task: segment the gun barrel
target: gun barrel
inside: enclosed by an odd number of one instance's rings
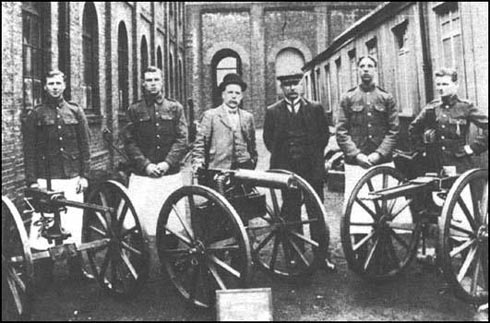
[[[439,181],[438,177],[425,180],[417,181],[416,180],[394,187],[369,192],[367,196],[360,197],[360,199],[365,200],[388,200],[396,198],[403,196],[409,196],[419,192],[427,188],[432,188],[438,185]]]
[[[238,169],[234,174],[235,178],[241,181],[249,183],[253,185],[258,186],[274,188],[287,188],[295,186],[295,182],[294,175],[268,172],[252,170],[242,169]]]

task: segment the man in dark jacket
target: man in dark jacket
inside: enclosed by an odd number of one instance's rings
[[[45,103],[36,106],[33,110],[29,111],[24,124],[24,138],[26,181],[28,186],[46,188],[50,179],[51,190],[63,191],[67,199],[83,203],[83,193],[88,187],[87,175],[90,169],[89,132],[87,121],[83,109],[73,102],[64,101],[63,93],[66,87],[64,75],[61,71],[53,70],[47,74],[44,88],[47,93]],[[62,232],[70,236],[64,241],[80,244],[82,231],[83,210],[75,208],[68,207],[66,212],[61,212],[60,216]],[[31,223],[30,242],[32,248],[43,250],[50,246],[47,239],[41,236],[40,214],[34,213]],[[85,272],[81,271],[81,261],[80,257],[70,259],[69,264],[70,273],[75,279],[86,278]]]
[[[281,84],[281,88],[285,97],[267,108],[264,124],[263,139],[267,148],[271,152],[270,169],[284,169],[289,170],[303,177],[313,187],[323,202],[324,197],[323,192],[324,164],[323,155],[324,149],[328,142],[329,136],[328,120],[323,108],[319,103],[309,101],[302,97],[301,92],[302,86],[300,82],[303,76],[302,70],[291,70],[277,77]],[[288,198],[282,197],[288,207],[291,218],[298,218],[301,210],[296,210],[295,204],[298,204],[298,200],[292,196]],[[334,269],[334,265],[326,258],[326,269]]]
[[[410,138],[415,149],[422,150],[428,146],[432,146],[436,148],[430,153],[437,154],[431,158],[437,160],[432,167],[440,169],[431,169],[431,171],[439,172],[443,166],[446,170],[454,167],[453,173],[461,173],[474,167],[472,156],[480,154],[488,149],[488,117],[472,103],[457,96],[458,85],[457,80],[457,72],[453,69],[443,68],[435,73],[435,79],[436,89],[440,97],[429,103],[414,120],[409,127]],[[468,141],[471,122],[483,130],[471,142]],[[429,122],[430,113],[433,117],[433,123]]]
[[[146,233],[151,236],[155,236],[157,219],[161,207],[167,196],[182,185],[182,179],[180,171],[180,164],[188,151],[187,125],[184,110],[181,104],[173,99],[165,98],[162,92],[163,84],[162,71],[156,67],[150,66],[143,72],[143,84],[144,98],[129,106],[127,113],[128,124],[122,132],[125,149],[134,170],[129,180],[128,188],[136,209],[140,221]]]

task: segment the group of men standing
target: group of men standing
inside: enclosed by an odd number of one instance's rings
[[[143,71],[143,99],[129,106],[127,113],[127,125],[122,132],[123,142],[134,171],[128,184],[139,216],[148,217],[141,221],[147,234],[154,235],[159,210],[166,197],[162,190],[168,194],[181,184],[180,165],[188,150],[187,125],[183,107],[177,101],[164,97],[162,71],[154,66]],[[74,103],[65,101],[63,97],[65,87],[64,74],[58,70],[47,74],[45,86],[47,100],[28,114],[24,125],[26,177],[28,186],[45,186],[47,176],[60,183],[58,189],[73,191],[75,197],[83,201],[83,191],[88,187],[87,176],[90,167],[89,132],[86,118],[81,107]],[[345,156],[346,195],[363,172],[375,165],[392,162],[392,151],[397,143],[400,126],[398,111],[393,96],[375,84],[377,62],[372,56],[364,56],[357,61],[361,84],[346,92],[340,102],[336,127],[336,139]],[[277,76],[285,97],[267,108],[264,121],[263,138],[266,147],[271,153],[270,168],[290,170],[307,180],[323,201],[324,151],[330,137],[328,116],[322,106],[303,97],[301,81],[303,74],[299,69]],[[409,131],[415,147],[429,140],[437,141],[442,150],[442,166],[456,165],[458,173],[472,167],[470,156],[481,153],[488,148],[488,117],[469,102],[457,97],[457,75],[454,70],[442,69],[435,76],[436,90],[441,97],[428,104],[410,126]],[[209,167],[231,169],[255,169],[258,158],[253,114],[239,108],[247,85],[238,74],[227,74],[219,86],[223,101],[222,105],[204,112],[192,153],[193,170],[202,167],[208,157]],[[62,217],[62,224],[80,244],[81,215]],[[34,226],[31,230],[32,245],[41,249],[48,247]],[[429,111],[436,112],[437,130],[427,129],[425,119]],[[484,130],[469,144],[468,137],[470,122]],[[326,259],[325,268],[333,270],[333,265]],[[80,272],[75,265],[73,272],[79,276]]]

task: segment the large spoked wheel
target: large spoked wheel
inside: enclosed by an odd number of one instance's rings
[[[173,284],[184,298],[198,307],[210,308],[215,302],[215,290],[220,289],[244,288],[248,285],[251,266],[251,255],[248,237],[239,216],[229,202],[222,196],[212,189],[198,185],[182,187],[170,195],[163,205],[158,219],[156,240],[160,261]]]
[[[133,205],[123,185],[114,181],[108,181],[99,185],[89,196],[88,203],[111,208],[111,211],[105,212],[87,209],[84,215],[84,223],[82,235],[82,243],[106,242],[100,246],[87,250],[86,257],[93,273],[102,287],[114,296],[124,298],[133,296],[142,286],[148,277],[149,265],[149,253],[138,218]]]
[[[488,301],[488,169],[473,169],[462,174],[452,186],[444,204],[440,220],[440,254],[440,263],[447,281],[453,288],[457,296],[471,303],[480,304]]]
[[[344,252],[349,268],[365,279],[372,280],[382,280],[394,277],[403,271],[408,265],[415,254],[421,229],[419,221],[415,221],[410,210],[413,198],[403,196],[387,200],[379,200],[368,199],[369,193],[377,190],[396,187],[405,182],[404,176],[394,168],[386,166],[378,166],[369,170],[356,184],[346,204],[345,213],[341,222],[341,238]]]
[[[32,283],[34,274],[33,263],[26,230],[24,224],[18,211],[12,202],[6,197],[2,196],[2,321],[13,320],[25,320],[29,319],[31,312]]]
[[[284,170],[270,170],[270,171],[293,175],[295,180],[295,188],[281,189],[258,187],[258,191],[266,195],[266,205],[267,211],[265,216],[255,218],[249,221],[248,231],[252,244],[252,251],[254,262],[262,269],[274,276],[286,279],[296,279],[311,275],[314,271],[324,260],[327,254],[329,239],[329,231],[326,222],[326,212],[318,195],[307,181],[292,172]]]

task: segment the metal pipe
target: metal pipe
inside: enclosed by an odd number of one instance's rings
[[[253,170],[239,169],[235,171],[234,176],[237,179],[246,183],[256,186],[268,187],[273,188],[288,188],[294,186],[295,182],[294,175],[269,172]]]

